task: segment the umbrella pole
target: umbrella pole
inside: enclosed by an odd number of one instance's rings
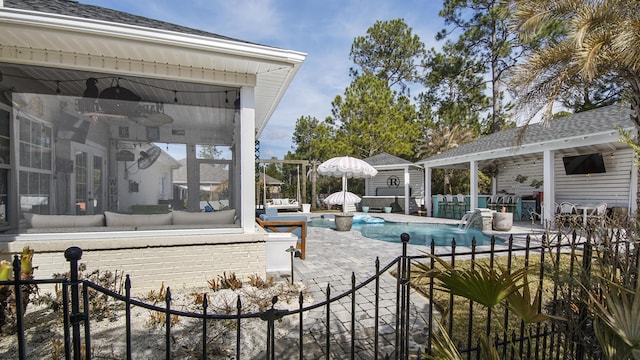
[[[346,198],[347,184],[347,180],[346,175],[343,175],[343,180],[342,178],[343,186],[343,205],[342,212],[346,214]]]

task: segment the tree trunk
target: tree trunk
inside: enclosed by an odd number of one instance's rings
[[[499,61],[497,53],[497,42],[496,25],[494,21],[492,25],[491,49],[492,53],[491,58],[491,72],[492,94],[492,132],[496,133],[500,131],[500,123],[501,101],[499,81]]]

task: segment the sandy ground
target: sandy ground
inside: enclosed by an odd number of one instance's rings
[[[271,307],[272,297],[278,295],[277,309],[296,309],[299,305],[299,293],[303,293],[305,304],[312,304],[312,299],[301,282],[292,284],[282,281],[267,289],[260,289],[245,285],[239,290],[222,290],[214,292],[208,289],[191,289],[172,294],[172,309],[187,312],[202,313],[202,305],[198,304],[203,292],[209,294],[209,302],[208,313],[225,314],[235,314],[237,310],[237,300],[240,295],[244,313],[253,313],[266,310]],[[44,306],[30,304],[25,317],[26,359],[64,359],[64,335],[62,313],[54,311]],[[105,318],[90,320],[92,359],[126,359],[125,311],[122,304],[118,307],[104,312]],[[165,337],[164,314],[141,307],[132,308],[132,354],[134,359],[156,359],[165,357]],[[171,329],[172,359],[201,359],[202,349],[202,321],[192,318],[180,317],[173,322]],[[207,324],[207,359],[235,359],[237,320],[209,320]],[[266,321],[258,319],[244,319],[241,324],[241,359],[265,358],[267,327]],[[0,359],[18,359],[18,343],[16,335],[0,336]],[[278,322],[276,328],[276,338],[285,337],[297,324],[296,317],[290,316]],[[164,302],[159,302],[158,306],[164,308]],[[143,300],[147,303],[154,303],[147,300]]]

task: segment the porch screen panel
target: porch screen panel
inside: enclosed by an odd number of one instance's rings
[[[225,101],[225,89],[215,88],[204,102],[193,101],[193,105],[153,102],[146,99],[129,104],[123,100],[115,108],[102,99],[91,101],[92,106],[87,110],[87,99],[76,96],[50,95],[31,93],[13,93],[15,104],[13,112],[8,112],[7,125],[0,120],[0,226],[3,202],[12,198],[2,191],[15,181],[18,201],[12,207],[22,220],[24,213],[59,215],[81,215],[102,214],[108,207],[104,200],[109,199],[108,210],[125,214],[140,213],[151,213],[181,210],[202,211],[208,200],[216,210],[233,206],[233,186],[229,174],[239,146],[233,142],[236,117],[234,103]],[[19,152],[13,156],[18,164],[9,164],[9,148]],[[196,199],[186,199],[189,188]],[[99,86],[102,91],[107,85],[101,82]],[[218,94],[219,100],[211,102]]]

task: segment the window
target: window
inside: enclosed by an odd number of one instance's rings
[[[52,130],[51,126],[39,120],[34,116],[28,113],[17,112],[16,116],[18,120],[19,132],[19,191],[20,211],[41,214],[49,214],[52,171]],[[39,103],[39,97],[34,97],[34,102]]]

